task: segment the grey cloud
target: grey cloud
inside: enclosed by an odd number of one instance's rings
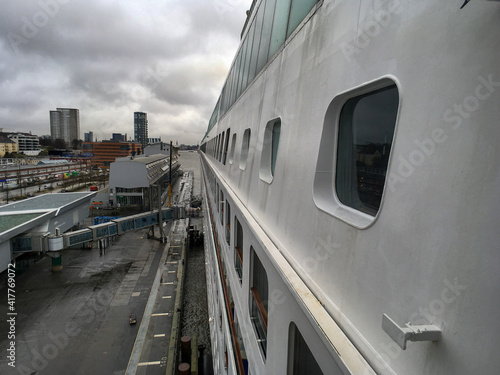
[[[195,143],[201,139],[239,40],[239,34],[245,18],[244,12],[251,2],[240,0],[131,1],[77,0],[48,0],[26,1],[4,0],[0,17],[0,127],[30,131],[40,135],[49,133],[48,112],[56,107],[73,106],[80,109],[82,131],[93,130],[96,134],[98,125],[102,133],[119,132],[133,134],[132,113],[137,110],[145,110],[154,123],[156,118],[162,123],[151,128],[157,133],[150,136],[180,137]]]
[[[192,60],[181,66],[173,68],[157,86],[154,91],[156,96],[160,99],[174,104],[193,105],[202,105],[208,101],[213,101],[216,97],[218,90],[214,92],[213,87],[220,86],[223,79],[228,69],[220,63],[216,61],[212,63],[201,60]]]

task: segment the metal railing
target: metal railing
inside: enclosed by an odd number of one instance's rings
[[[211,209],[210,208],[209,213],[210,219],[212,226],[212,232],[216,249],[218,266],[221,278],[223,290],[225,305],[225,309],[227,313],[235,356],[238,374],[243,375],[245,374],[242,358],[236,331],[233,314],[230,308],[231,307],[228,289],[225,277],[224,268],[222,264],[221,254],[219,244],[218,237],[217,233],[215,229],[216,222],[214,220]],[[208,203],[209,209],[211,206],[210,198],[206,190]]]
[[[236,253],[235,260],[235,268],[241,283],[242,277],[242,267],[243,261],[242,252],[240,248],[239,247],[235,247],[235,255]]]
[[[254,287],[250,288],[252,298],[251,299],[251,319],[256,329],[260,344],[265,355],[267,351],[267,322],[268,318],[266,309],[256,288]]]

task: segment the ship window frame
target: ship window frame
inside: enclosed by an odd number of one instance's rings
[[[261,259],[253,246],[250,246],[250,260],[251,258],[250,272],[251,278],[249,288],[249,312],[257,342],[264,361],[266,361],[268,349],[267,344],[269,333],[269,293],[270,289],[269,284],[269,278],[268,273]]]
[[[279,146],[281,135],[281,126],[282,122],[280,116],[268,122],[265,127],[263,141],[260,165],[259,176],[261,180],[269,184],[271,184],[274,178],[276,162],[278,158]],[[276,127],[278,127],[278,131],[276,133]]]
[[[228,245],[229,246],[230,246],[231,238],[231,209],[229,201],[226,199],[225,203],[226,205],[226,220],[225,224],[226,230],[226,241]]]
[[[288,346],[287,369],[287,375],[296,375],[305,373],[306,368],[308,374],[321,375],[325,375],[309,346],[298,326],[294,321],[291,321],[289,325],[288,336]]]
[[[216,159],[217,159],[218,152],[220,139],[220,135],[219,133],[216,137],[215,146],[215,150],[214,150],[215,152],[213,156],[215,160]]]
[[[229,143],[230,135],[230,129],[229,127],[226,131],[226,136],[224,148],[222,158],[222,164],[225,165],[226,165],[227,156]]]
[[[239,167],[241,170],[245,170],[247,165],[248,160],[250,151],[251,133],[251,128],[246,128],[243,134],[241,150]]]
[[[229,152],[229,156],[228,161],[229,164],[233,164],[235,151],[236,146],[237,134],[235,133],[233,133],[231,143],[231,148]]]
[[[220,207],[220,220],[222,227],[224,224],[224,201],[225,201],[224,197],[224,193],[221,189],[220,192],[218,204]]]
[[[244,270],[244,235],[243,228],[240,222],[236,216],[234,218],[235,226],[234,237],[233,241],[234,253],[234,267],[239,280],[241,287],[242,283]]]
[[[359,229],[365,229],[372,225],[380,215],[387,195],[388,178],[394,153],[390,152],[387,165],[385,182],[384,182],[380,204],[377,212],[373,215],[366,213],[341,202],[337,194],[336,183],[339,135],[340,117],[345,104],[351,99],[379,91],[392,86],[396,88],[398,95],[397,111],[395,120],[391,151],[397,138],[397,132],[402,103],[401,86],[397,78],[391,75],[387,75],[338,94],[330,103],[325,115],[313,185],[313,200],[319,209]]]
[[[218,185],[219,186],[217,182],[216,183],[216,189],[215,202],[217,213],[219,213],[219,203],[218,205],[219,197],[219,189]]]
[[[220,163],[222,161],[222,157],[224,148],[225,132],[224,130],[221,134],[220,144],[219,149],[219,153],[217,159]]]

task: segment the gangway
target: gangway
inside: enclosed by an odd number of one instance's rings
[[[77,245],[100,240],[119,235],[129,232],[161,224],[171,220],[182,219],[186,217],[185,208],[178,206],[174,206],[161,210],[160,214],[157,210],[151,212],[133,215],[114,219],[108,222],[95,225],[77,231],[69,232],[62,234],[63,242],[63,248],[59,249],[53,249],[49,248],[48,251],[59,251]]]
[[[184,219],[186,216],[186,208],[179,206],[173,206],[168,208],[162,209],[160,215],[157,210],[150,212],[144,213],[118,218],[114,218],[108,222],[90,226],[86,228],[61,234],[50,235],[50,233],[32,233],[18,236],[12,240],[14,253],[23,252],[57,252],[61,250],[70,248],[77,245],[101,240],[123,234],[129,232],[149,227],[178,219]]]

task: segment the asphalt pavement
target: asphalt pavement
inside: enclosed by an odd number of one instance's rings
[[[92,249],[67,250],[63,252],[63,270],[56,273],[52,272],[50,258],[46,257],[22,274],[16,276],[16,335],[15,339],[16,355],[15,368],[8,365],[9,361],[4,354],[0,358],[0,374],[52,375],[57,374],[124,374],[127,367],[162,256],[168,257],[168,245],[146,237],[147,230],[124,234],[101,253],[97,248]],[[166,334],[155,337],[160,345],[163,339],[168,344],[169,329],[163,318],[168,318],[168,314],[151,316],[152,335]],[[6,319],[0,321],[0,348],[9,348]],[[168,346],[162,354],[158,348],[152,356],[156,360],[146,362],[160,362],[157,367],[161,369],[162,357],[166,356]],[[137,316],[136,325],[129,325],[129,317],[132,312]],[[2,303],[2,315],[6,317],[6,305]],[[168,312],[169,306],[161,306],[161,312]],[[2,300],[7,291],[2,284]]]

